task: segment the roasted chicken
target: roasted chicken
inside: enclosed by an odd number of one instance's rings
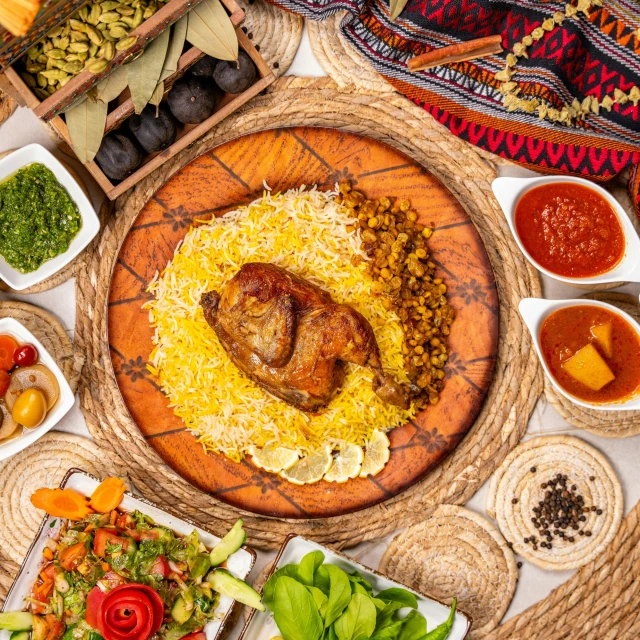
[[[268,263],[246,263],[220,292],[212,291],[202,294],[201,303],[206,321],[215,331],[226,352],[238,368],[267,391],[303,411],[314,412],[326,407],[345,379],[345,362],[355,363],[373,370],[373,390],[385,402],[406,408],[408,404],[406,390],[383,371],[378,346],[371,326],[363,316],[348,305],[334,303],[329,293],[284,269]]]

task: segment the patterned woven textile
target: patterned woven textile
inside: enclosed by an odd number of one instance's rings
[[[640,163],[640,3],[636,0],[573,0],[573,4],[535,0],[410,0],[397,20],[390,22],[388,0],[277,0],[282,7],[313,19],[323,19],[343,8],[351,12],[340,25],[345,36],[393,86],[428,111],[456,135],[491,152],[539,170],[559,171],[606,181],[626,167]],[[408,59],[429,49],[501,33],[504,54],[413,73],[405,66]],[[507,55],[515,50],[517,62],[504,78]],[[566,117],[585,103],[588,113],[582,118]],[[522,54],[522,39],[531,41]]]

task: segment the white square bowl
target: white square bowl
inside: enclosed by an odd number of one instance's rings
[[[9,265],[4,258],[0,255],[0,278],[11,288],[18,291],[35,285],[50,277],[72,261],[91,241],[96,235],[100,228],[100,221],[91,203],[75,179],[63,165],[46,149],[38,144],[30,144],[8,155],[0,161],[0,182],[9,178],[21,169],[33,163],[40,163],[50,169],[58,181],[67,191],[78,207],[82,220],[82,226],[72,241],[67,251],[45,262],[35,271],[23,274]]]
[[[61,518],[46,516],[43,521],[16,578],[7,595],[2,611],[20,611],[24,609],[27,598],[43,563],[42,554],[48,538],[57,536],[61,525]],[[219,538],[187,521],[173,516],[147,500],[135,497],[127,491],[119,507],[126,511],[138,510],[154,519],[157,524],[167,527],[182,536],[188,535],[195,529],[204,545],[209,549],[219,542]],[[234,620],[234,613],[239,612],[239,607],[234,609],[235,601],[228,597],[221,595],[219,604],[215,611],[216,617],[205,626],[206,640],[217,640]],[[91,495],[100,483],[95,477],[79,469],[70,469],[60,484],[60,488],[70,488],[87,497]],[[256,555],[254,551],[243,547],[229,557],[226,569],[236,577],[245,581],[255,563]],[[0,640],[9,640],[10,632],[0,629]]]
[[[60,389],[60,395],[55,405],[47,414],[42,424],[33,429],[23,428],[23,434],[0,442],[0,461],[23,450],[41,437],[60,421],[73,405],[75,400],[74,395],[66,379],[53,358],[32,333],[16,320],[12,318],[1,318],[0,323],[0,334],[9,334],[16,338],[18,342],[34,344],[38,352],[39,361],[52,371],[58,382]]]
[[[326,563],[335,565],[349,573],[357,571],[371,584],[375,593],[391,588],[399,588],[406,589],[415,595],[418,601],[418,611],[426,618],[429,632],[449,617],[450,608],[442,603],[390,579],[333,550],[292,534],[287,539],[278,554],[267,577],[268,578],[278,569],[288,564],[298,564],[307,553],[319,550],[324,554]],[[272,614],[268,609],[265,613],[253,609],[238,640],[270,640],[280,634]],[[464,640],[471,627],[471,619],[461,611],[456,610],[453,626],[447,640]]]

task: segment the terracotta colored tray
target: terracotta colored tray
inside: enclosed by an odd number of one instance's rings
[[[492,379],[498,345],[499,303],[490,263],[480,237],[461,205],[435,177],[402,153],[371,139],[333,129],[299,127],[265,131],[233,140],[196,159],[166,183],[140,213],[123,244],[113,274],[109,296],[108,338],[116,379],[127,408],[145,438],[167,464],[190,483],[233,506],[267,516],[290,518],[328,517],[355,511],[388,500],[420,480],[451,452],[473,424]],[[144,290],[154,274],[164,268],[194,219],[208,215],[220,215],[261,195],[263,179],[276,191],[308,184],[328,188],[342,178],[348,178],[371,198],[393,195],[409,198],[423,221],[437,228],[429,243],[456,313],[450,340],[452,354],[446,367],[447,381],[439,403],[418,415],[416,421],[390,432],[392,451],[390,462],[378,476],[337,485],[324,482],[299,488],[277,476],[254,468],[248,461],[238,464],[218,455],[207,454],[168,407],[168,401],[144,366],[152,349],[152,329],[143,304],[151,298]]]

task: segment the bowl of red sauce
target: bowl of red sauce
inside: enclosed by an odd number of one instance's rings
[[[615,198],[598,185],[580,178],[566,177],[514,178],[500,177],[493,182],[492,187],[495,195],[504,212],[515,239],[527,259],[540,271],[556,279],[569,283],[585,285],[613,282],[640,281],[640,239],[630,219]]]
[[[593,300],[548,300],[529,298],[521,300],[519,310],[531,333],[534,344],[545,372],[556,389],[575,404],[597,410],[640,410],[640,324],[628,314],[609,304]]]

